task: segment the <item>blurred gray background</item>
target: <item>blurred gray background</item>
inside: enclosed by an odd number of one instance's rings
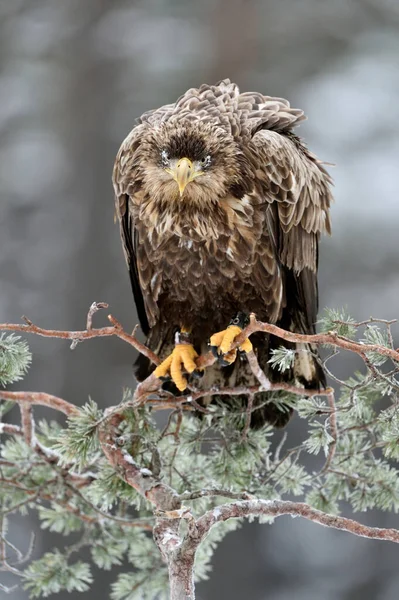
[[[88,308],[92,301],[109,301],[112,313],[129,329],[137,322],[117,228],[113,223],[112,165],[120,143],[143,111],[175,100],[187,88],[229,77],[245,89],[288,98],[293,105],[304,109],[310,120],[298,130],[321,159],[337,164],[333,169],[336,203],[332,209],[333,238],[323,240],[321,262],[321,306],[347,307],[358,320],[371,316],[398,318],[399,270],[397,174],[399,157],[399,5],[397,0],[143,0],[0,0],[0,264],[1,274],[0,321],[19,321],[22,313],[45,328],[83,329]],[[254,600],[397,600],[399,595],[398,548],[392,544],[357,538],[284,516],[272,526],[249,525],[225,538],[215,555],[212,579],[198,587],[198,598],[206,600],[250,598]],[[131,367],[135,354],[118,339],[91,340],[70,351],[67,342],[29,337],[35,359],[28,377],[19,387],[53,393],[80,405],[91,395],[102,407],[119,401],[123,386],[132,384]],[[103,598],[113,574],[96,572],[96,583],[88,597]],[[382,526],[399,526],[394,515],[360,514],[360,520]],[[36,557],[63,540],[39,532],[35,548]],[[21,535],[27,534],[30,523],[13,523]],[[353,364],[343,360],[339,374],[348,375]],[[95,324],[105,324],[105,313],[96,315]],[[20,590],[13,596],[19,600],[28,596]]]

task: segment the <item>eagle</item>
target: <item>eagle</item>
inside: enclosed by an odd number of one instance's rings
[[[331,178],[320,161],[292,130],[305,118],[302,110],[291,107],[287,100],[254,92],[241,93],[237,85],[226,79],[214,85],[202,85],[188,90],[175,102],[144,113],[121,145],[115,161],[113,180],[121,238],[141,327],[147,338],[147,345],[164,361],[153,372],[177,393],[184,393],[190,380],[199,375],[194,359],[211,346],[219,360],[196,381],[204,390],[216,386],[252,385],[257,383],[244,353],[254,350],[261,367],[272,382],[282,380],[318,390],[325,386],[325,376],[315,348],[304,344],[292,344],[261,333],[254,334],[235,351],[230,346],[253,312],[259,320],[275,324],[289,331],[314,335],[318,308],[318,245],[321,232],[330,232]],[[292,412],[267,401],[268,392],[256,394],[252,425],[285,425]],[[293,366],[282,373],[271,365],[272,351],[283,345],[293,350]],[[147,358],[141,355],[136,364],[136,376],[140,382],[155,369]]]

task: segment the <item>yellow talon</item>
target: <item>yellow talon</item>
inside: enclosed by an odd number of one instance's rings
[[[169,373],[176,386],[180,391],[184,391],[187,386],[187,380],[182,373],[182,365],[188,373],[192,373],[196,368],[195,358],[199,356],[191,344],[184,343],[186,344],[176,344],[173,352],[154,370],[154,375],[159,378],[167,376]]]
[[[158,378],[167,376],[169,369],[170,371],[171,362],[172,364],[173,353],[172,353],[155,369],[154,374]]]
[[[239,349],[244,352],[247,353],[251,352],[253,350],[253,346],[249,338],[246,338],[243,343],[239,346]]]
[[[230,364],[234,362],[237,353],[236,349],[230,350],[235,338],[241,333],[242,329],[236,325],[230,325],[228,328],[211,336],[210,341],[210,345],[217,348],[217,352],[219,355],[223,355],[223,359]],[[241,345],[240,343],[239,349],[247,353],[251,351],[253,348],[252,344],[247,337]]]

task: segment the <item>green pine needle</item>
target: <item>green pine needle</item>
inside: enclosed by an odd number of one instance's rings
[[[79,414],[70,416],[68,420],[68,428],[63,430],[60,434],[58,440],[53,446],[53,450],[59,454],[59,464],[63,466],[73,466],[81,470],[90,461],[95,461],[99,447],[97,432],[98,423],[102,416],[102,413],[95,402],[90,399],[79,411]]]
[[[29,590],[30,598],[34,598],[47,597],[62,590],[69,592],[84,592],[88,590],[93,580],[89,565],[80,561],[73,564],[69,565],[66,558],[58,550],[53,553],[48,552],[40,559],[31,563],[24,573],[24,588]]]
[[[276,369],[281,372],[285,372],[293,367],[295,360],[295,350],[281,346],[278,348],[271,350],[271,357],[268,362],[271,365],[273,369]]]
[[[26,341],[12,333],[7,335],[3,333],[0,336],[0,386],[5,386],[20,380],[24,377],[32,361],[32,356]]]
[[[320,331],[323,333],[327,333],[333,331],[339,335],[351,339],[355,337],[357,330],[354,319],[348,314],[346,309],[342,308],[341,310],[335,309],[325,308],[323,316],[319,321]]]

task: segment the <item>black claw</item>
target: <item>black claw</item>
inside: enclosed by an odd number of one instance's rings
[[[197,379],[201,379],[204,375],[204,371],[202,370],[195,370],[190,374],[192,378]]]
[[[214,357],[219,359],[220,356],[218,352],[218,347],[213,345],[210,345],[210,348],[212,353]]]
[[[175,396],[180,396],[184,394],[184,392],[181,392],[170,378],[169,379],[165,378],[161,378],[164,382],[161,387],[162,390],[171,394]]]
[[[225,367],[229,366],[235,361],[229,361],[225,359],[224,359],[223,355],[219,355],[218,358],[218,362],[220,366]]]

